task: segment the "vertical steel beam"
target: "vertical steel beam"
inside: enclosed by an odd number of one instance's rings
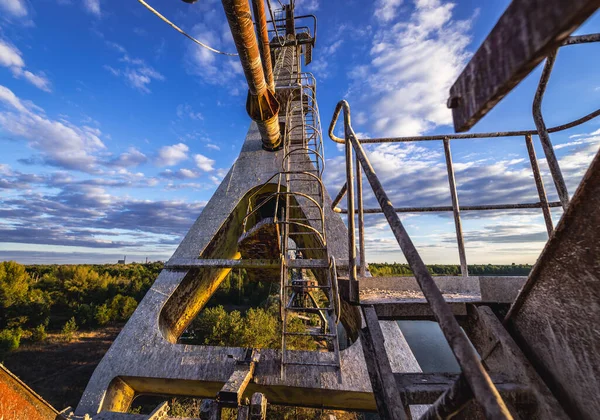
[[[366,274],[365,242],[364,231],[364,216],[363,199],[362,176],[362,171],[360,161],[356,157],[356,175],[357,193],[358,217],[359,243],[359,258],[360,262],[359,271],[360,276],[365,276]]]
[[[550,139],[549,134],[542,115],[541,107],[544,94],[555,62],[557,51],[555,51],[547,57],[538,86],[533,103],[533,117],[551,174],[557,190],[558,196],[564,210],[567,208],[569,201],[569,195],[562,173]]]
[[[346,135],[346,145],[345,149],[346,165],[347,203],[348,212],[347,216],[348,230],[348,246],[349,256],[348,260],[349,280],[349,294],[348,298],[349,302],[355,303],[359,302],[357,278],[356,257],[355,223],[354,182],[352,155],[352,146],[350,142],[348,132]]]
[[[449,185],[451,196],[457,241],[461,268],[461,273],[463,277],[468,277],[468,271],[462,227],[460,215],[460,210],[456,186],[453,166],[449,139],[445,138],[443,141],[445,154]]]
[[[371,384],[376,403],[379,416],[382,420],[406,420],[410,417],[407,416],[408,406],[403,405],[403,400],[394,377],[384,343],[385,339],[378,320],[376,312],[372,305],[362,307],[362,312],[367,326],[359,332],[360,339]]]
[[[554,230],[552,218],[542,178],[540,172],[534,147],[532,140],[531,135],[525,135],[525,141],[536,186],[538,193],[548,235],[550,237]]]

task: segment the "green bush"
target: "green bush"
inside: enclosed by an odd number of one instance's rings
[[[35,342],[41,342],[46,340],[47,336],[45,325],[42,324],[37,326],[31,330],[31,340]]]
[[[75,318],[73,317],[68,321],[66,322],[61,331],[62,336],[65,341],[71,341],[74,337],[75,333],[78,329]]]
[[[102,304],[96,308],[95,314],[94,316],[95,320],[98,325],[103,326],[111,322],[111,312],[107,305],[106,304]]]
[[[22,329],[5,329],[0,331],[0,355],[13,351],[19,348],[22,333]]]
[[[130,296],[124,296],[118,293],[111,301],[109,305],[111,316],[111,321],[127,321],[129,317],[133,314],[137,306],[136,300]]]

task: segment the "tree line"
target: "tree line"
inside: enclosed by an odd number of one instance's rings
[[[507,265],[494,265],[492,264],[468,265],[468,271],[470,275],[477,276],[528,276],[532,268],[532,265],[526,264],[513,264]],[[413,274],[408,264],[396,263],[373,263],[369,265],[369,270],[372,275],[376,277],[393,276],[412,276]],[[457,276],[461,275],[460,265],[446,265],[435,264],[426,266],[432,275],[447,276]]]

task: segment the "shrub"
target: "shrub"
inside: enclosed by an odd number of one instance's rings
[[[94,317],[97,324],[101,326],[108,324],[111,320],[111,312],[106,304],[102,304],[96,308],[96,311]]]
[[[71,341],[74,337],[75,333],[78,329],[75,318],[73,317],[68,321],[66,322],[61,331],[62,336],[65,341]]]
[[[45,341],[47,337],[47,333],[45,327],[46,326],[42,324],[37,326],[31,330],[31,337],[32,341],[37,342]]]
[[[22,329],[5,329],[0,331],[0,354],[4,354],[15,350],[19,348],[22,333]]]
[[[137,303],[135,299],[129,296],[124,296],[118,293],[111,301],[109,305],[110,309],[111,320],[118,321],[127,321],[129,317],[133,314],[137,306]]]

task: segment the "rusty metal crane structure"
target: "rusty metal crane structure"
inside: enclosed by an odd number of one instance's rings
[[[93,374],[77,409],[58,413],[45,403],[32,404],[35,394],[5,372],[0,385],[18,395],[39,418],[148,419],[169,418],[164,403],[148,416],[125,413],[138,394],[203,397],[202,419],[219,419],[223,407],[236,408],[238,419],[264,419],[267,403],[379,413],[381,419],[514,419],[597,419],[600,415],[600,226],[600,154],[595,157],[577,191],[570,198],[549,136],[553,133],[571,128],[599,116],[600,109],[574,121],[548,129],[541,113],[541,102],[559,49],[600,40],[600,34],[570,36],[600,5],[600,0],[513,0],[450,91],[448,105],[452,110],[457,133],[468,130],[541,61],[546,60],[533,105],[535,130],[395,138],[359,139],[353,130],[349,103],[339,102],[328,130],[332,140],[345,146],[347,183],[332,201],[321,180],[325,165],[315,77],[301,69],[311,63],[316,40],[316,17],[296,15],[293,0],[267,18],[263,0],[239,0],[222,0],[248,85],[247,112],[253,120],[237,160]],[[281,349],[257,349],[184,345],[177,340],[233,268],[245,268],[250,278],[279,284],[282,333]],[[468,275],[460,212],[538,208],[544,216],[549,240],[529,277],[486,278]],[[460,206],[452,160],[451,141],[523,137],[540,201],[531,203]],[[445,154],[452,205],[445,207],[394,207],[364,150],[363,144],[441,141]],[[432,278],[397,215],[404,212],[453,212],[462,276]],[[420,319],[436,320],[460,366],[461,373],[422,373],[394,321]],[[414,278],[372,278],[368,272],[365,253],[364,214],[383,213],[413,272]],[[305,333],[327,343],[320,351],[290,350],[286,344],[296,333],[287,329],[288,319],[295,314],[317,314],[320,326]],[[560,201],[549,203],[532,142],[539,136]],[[360,290],[374,287],[421,292],[422,299],[364,299]],[[377,199],[380,208],[363,208],[363,176]],[[549,209],[560,206],[565,212],[555,227]],[[476,299],[447,298],[448,292],[476,294]],[[353,344],[341,350],[339,333],[342,329]],[[343,137],[336,136],[336,123],[343,112]],[[338,206],[346,195],[346,209]],[[347,228],[339,214],[347,214]]]

